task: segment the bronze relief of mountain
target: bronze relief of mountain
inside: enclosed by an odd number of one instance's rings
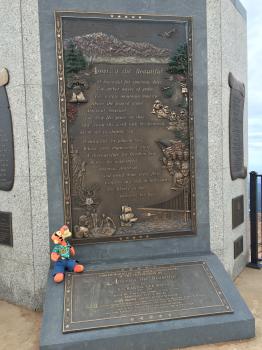
[[[111,57],[144,57],[167,58],[170,56],[170,52],[168,49],[160,48],[148,43],[142,42],[137,42],[121,40],[112,35],[99,32],[75,37],[70,39],[66,39],[64,43],[66,49],[69,42],[74,42],[77,48],[81,49],[81,50],[85,56],[94,57],[104,56]]]

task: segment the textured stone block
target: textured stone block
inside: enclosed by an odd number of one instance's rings
[[[43,301],[45,294],[47,285],[47,281],[49,277],[49,275],[50,257],[49,260],[44,263],[40,265],[36,264],[34,267],[35,291],[34,289],[34,307],[35,309],[39,309],[41,310],[43,306]]]
[[[34,286],[34,272],[32,263],[28,264],[22,263],[22,261],[18,261],[4,258],[5,259],[0,258],[1,269],[0,280],[0,298],[12,302],[32,308],[34,308],[34,293],[35,295]]]
[[[15,86],[20,85],[24,83],[23,60],[23,51],[21,38],[22,36],[21,28],[20,7],[20,0],[15,0],[11,2],[7,1],[1,1],[0,4],[1,21],[0,26],[1,39],[0,42],[0,60],[1,68],[5,67],[9,70],[10,74],[10,85]]]
[[[21,0],[21,19],[23,30],[23,47],[24,53],[23,57],[24,61],[25,81],[25,85],[37,85],[41,86],[41,70],[40,47],[39,29],[38,8],[38,1],[32,0]],[[29,98],[27,102],[34,99]],[[37,101],[39,104],[39,98]]]
[[[1,246],[0,257],[4,271],[1,275],[3,297],[11,301],[33,307],[36,303],[34,297],[37,288],[34,265],[38,263],[48,267],[49,263],[48,251],[49,247],[48,228],[47,195],[45,157],[45,150],[42,103],[41,69],[39,37],[38,8],[38,1],[21,1],[15,0],[11,3],[3,0],[0,4],[1,19],[0,28],[1,33],[0,48],[0,58],[1,64],[7,67],[10,73],[10,82],[7,87],[13,123],[15,154],[15,183],[11,192],[0,192],[0,210],[12,212],[13,224],[13,248]],[[8,259],[9,264],[5,263]]]
[[[239,10],[241,6],[238,1],[219,0],[215,1],[209,0],[207,4],[208,48],[208,58],[209,114],[209,182],[210,212],[211,246],[214,251],[219,252],[219,256],[224,255],[223,260],[227,269],[231,274],[234,269],[234,277],[237,270],[239,273],[242,262],[242,269],[245,265],[244,259],[239,259],[238,262],[234,262],[233,251],[233,242],[237,234],[242,234],[246,237],[248,230],[246,221],[237,232],[232,231],[232,224],[231,201],[235,196],[246,193],[246,183],[244,180],[232,182],[230,177],[229,158],[229,106],[230,90],[228,84],[228,74],[231,71],[238,76],[240,80],[246,83],[247,73],[247,63],[246,58],[247,54],[246,41],[246,22],[245,17]],[[247,128],[244,126],[245,162],[247,165]],[[246,257],[247,246],[244,247],[244,256]],[[244,125],[247,119],[245,114]],[[234,268],[234,264],[238,264],[238,266]],[[248,110],[246,105],[245,112]]]
[[[33,250],[34,260],[35,264],[46,266],[49,266],[49,261],[50,259],[49,254],[50,250],[49,239],[48,212],[47,189],[46,176],[40,177],[31,177],[30,180],[31,191],[32,209],[32,228]]]
[[[46,160],[45,147],[44,124],[43,112],[42,97],[42,85],[25,85],[26,101],[27,124],[28,136],[29,156],[30,170],[30,176],[33,177],[46,177]]]
[[[13,249],[5,249],[8,247],[1,247],[0,253],[0,257],[4,259],[9,258],[12,260],[21,261],[28,264],[33,262],[32,242],[31,225],[31,203],[29,183],[29,177],[16,177],[13,189],[11,192],[7,192],[1,193],[0,210],[5,211],[12,212],[13,240]]]

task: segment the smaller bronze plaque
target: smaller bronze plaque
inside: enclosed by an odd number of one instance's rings
[[[168,320],[220,314],[233,312],[210,270],[206,262],[190,262],[173,265],[127,268],[104,271],[92,271],[81,274],[67,273],[65,283],[63,333],[126,325],[155,322]]]
[[[242,195],[232,199],[232,229],[236,228],[238,226],[242,223],[244,222],[244,196]]]
[[[243,251],[243,236],[240,236],[239,238],[234,241],[234,259],[236,259]]]
[[[6,69],[0,70],[0,190],[5,191],[9,191],[12,189],[14,182],[14,152],[13,131],[11,113],[9,104],[8,97],[5,85],[8,83],[8,73]]]
[[[244,154],[243,131],[243,119],[244,113],[245,91],[245,85],[237,80],[232,73],[229,73],[229,85],[231,89],[230,96],[229,124],[229,133],[230,155],[230,168],[232,181],[238,178],[246,178],[247,174],[247,169],[244,165]]]
[[[12,226],[12,214],[8,212],[0,212],[0,244],[11,246],[13,246]]]

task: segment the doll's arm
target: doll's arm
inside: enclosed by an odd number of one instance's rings
[[[58,261],[58,260],[60,256],[57,252],[52,252],[51,255],[51,260],[55,262]]]
[[[70,247],[70,252],[73,257],[75,255],[75,251],[74,247]]]

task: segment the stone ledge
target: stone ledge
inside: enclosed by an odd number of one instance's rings
[[[255,334],[255,324],[253,316],[240,296],[232,281],[215,255],[211,254],[203,256],[195,256],[188,258],[175,258],[128,262],[130,264],[113,264],[109,262],[100,265],[96,264],[87,267],[87,269],[101,270],[127,266],[142,266],[168,264],[174,264],[179,262],[206,261],[209,267],[224,293],[231,306],[234,310],[234,314],[228,314],[175,320],[159,322],[141,325],[133,325],[90,331],[86,331],[66,334],[62,334],[62,323],[64,286],[54,284],[50,275],[48,283],[41,334],[40,345],[41,350],[83,349],[96,350],[129,350],[133,349],[156,350],[167,350],[173,348],[220,342],[239,339],[253,338]]]

